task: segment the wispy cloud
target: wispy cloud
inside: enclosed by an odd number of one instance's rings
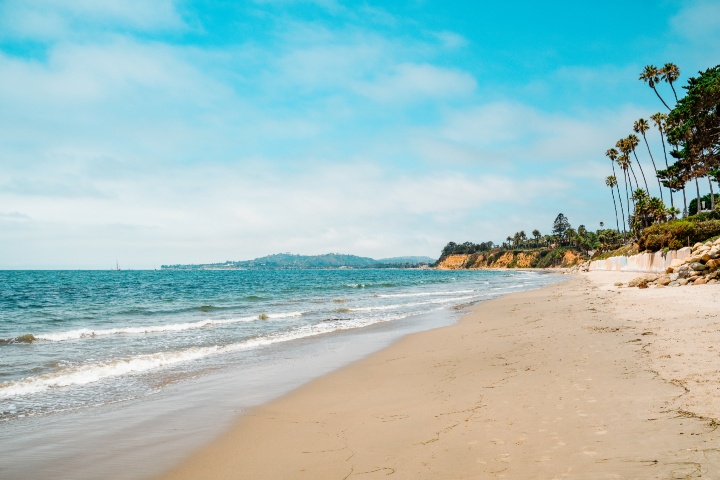
[[[170,31],[187,28],[173,0],[158,0],[151,2],[139,0],[108,0],[100,2],[89,0],[6,0],[0,7],[0,36],[13,36],[38,40],[47,40],[77,38],[92,33],[116,31]]]
[[[612,204],[601,183],[609,167],[601,153],[629,131],[633,121],[648,111],[636,105],[610,101],[629,71],[634,86],[634,66],[578,65],[559,67],[511,92],[490,76],[481,78],[471,61],[453,61],[450,57],[470,55],[475,44],[465,32],[431,28],[372,5],[351,9],[339,1],[260,0],[248,7],[268,14],[245,19],[264,21],[262,36],[232,34],[222,42],[206,41],[212,32],[192,31],[204,41],[177,41],[196,19],[187,4],[170,2],[10,1],[0,4],[1,41],[12,37],[44,43],[43,55],[23,55],[0,46],[0,190],[1,222],[16,226],[0,229],[0,266],[58,266],[59,255],[66,266],[101,266],[118,258],[129,267],[246,258],[281,251],[312,253],[339,251],[379,257],[405,253],[434,255],[448,240],[500,240],[514,229],[547,228],[559,210],[575,221],[606,220]],[[603,104],[587,109],[579,92],[594,92],[605,85]],[[313,9],[307,18],[289,13],[308,6]]]

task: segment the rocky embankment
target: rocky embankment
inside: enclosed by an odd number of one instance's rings
[[[577,254],[570,250],[564,251],[558,259],[550,264],[544,263],[545,257],[552,251],[546,250],[514,251],[509,250],[475,254],[457,254],[449,255],[438,262],[435,268],[441,270],[478,269],[521,268],[568,268],[577,265],[581,260]]]
[[[720,283],[720,239],[713,242],[697,243],[692,248],[692,253],[688,258],[674,260],[664,274],[648,274],[635,278],[626,285],[629,287],[647,288],[650,286],[661,287],[676,287],[689,285],[715,284]],[[624,286],[620,282],[617,286]]]

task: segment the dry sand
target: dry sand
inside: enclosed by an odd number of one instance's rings
[[[321,378],[240,418],[221,438],[201,449],[163,479],[369,479],[602,478],[720,478],[720,436],[713,419],[720,419],[720,285],[656,289],[616,288],[614,281],[628,281],[634,274],[594,272],[576,275],[567,282],[479,304],[456,325],[409,336],[386,349],[348,367]]]

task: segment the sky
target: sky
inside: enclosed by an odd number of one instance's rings
[[[605,151],[631,132],[633,121],[664,109],[652,90],[637,79],[644,65],[674,62],[682,69],[678,87],[697,72],[717,64],[720,47],[720,1],[489,2],[446,0],[345,1],[341,0],[0,0],[0,269],[72,269],[157,268],[163,264],[224,262],[283,252],[303,254],[346,253],[378,258],[405,255],[437,256],[448,241],[500,241],[520,230],[549,233],[558,212],[590,229],[616,222],[611,195],[603,180],[612,173]],[[655,129],[648,139],[657,159],[662,151]],[[646,173],[653,170],[646,151],[638,151]],[[658,87],[665,100],[673,100],[667,83]]]

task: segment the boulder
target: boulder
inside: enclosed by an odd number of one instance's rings
[[[616,282],[615,281],[614,286],[618,287],[622,287],[624,284],[621,282]]]
[[[663,276],[659,278],[658,278],[657,282],[658,286],[666,286],[670,284],[671,282],[671,278],[668,276]]]
[[[646,284],[646,281],[644,277],[638,277],[628,282],[628,287],[638,287],[641,282],[645,282]]]
[[[690,266],[691,269],[697,272],[703,271],[708,269],[709,268],[705,265],[699,262],[692,262]]]
[[[683,286],[687,285],[688,283],[688,279],[684,278],[680,278],[677,282],[678,285]]]
[[[713,243],[715,245],[720,245],[720,238],[716,239]]]
[[[713,270],[717,269],[720,265],[720,260],[713,259],[709,259],[705,264],[705,265],[709,270]]]
[[[702,255],[698,254],[693,254],[685,260],[686,264],[698,263],[699,262],[702,260]]]
[[[712,279],[708,281],[708,284],[717,284],[718,282],[718,280],[716,279]]]
[[[710,254],[706,252],[701,256],[701,260],[702,262],[706,262],[710,260],[712,258]]]
[[[673,282],[678,280],[679,276],[677,273],[673,273],[669,275],[671,281]]]
[[[637,287],[641,289],[645,289],[648,288],[648,283],[646,279],[642,279],[638,284]]]
[[[694,285],[702,285],[707,283],[709,281],[703,277],[700,277],[694,281]]]
[[[685,260],[681,259],[673,259],[671,262],[670,267],[672,268],[676,268],[681,266],[685,264]]]
[[[680,286],[678,282],[674,281],[672,282],[667,286],[672,287],[678,287]]]
[[[699,242],[695,244],[694,244],[692,248],[692,250],[693,252],[704,245],[704,244]]]

